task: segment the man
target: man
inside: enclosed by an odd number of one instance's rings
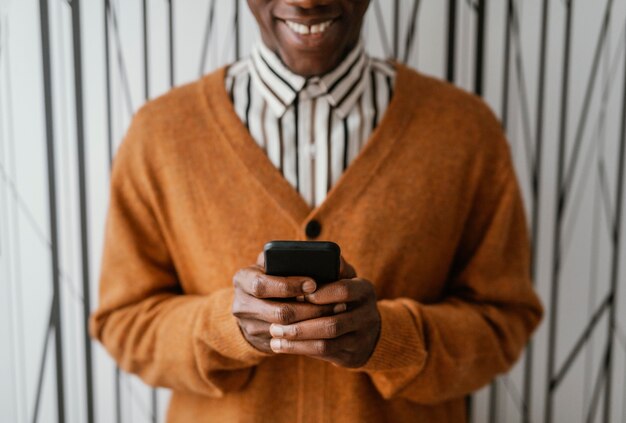
[[[508,146],[496,118],[480,99],[395,63],[369,58],[359,38],[368,0],[248,0],[263,37],[249,57],[148,102],[137,113],[114,161],[100,284],[100,304],[91,321],[91,334],[102,342],[124,370],[138,374],[146,383],[173,389],[167,421],[194,422],[204,421],[341,422],[384,421],[463,422],[466,417],[464,397],[512,366],[544,313],[529,278],[529,245],[525,216]],[[337,241],[343,253],[340,280],[320,287],[311,278],[266,276],[260,251],[266,241],[280,239]]]

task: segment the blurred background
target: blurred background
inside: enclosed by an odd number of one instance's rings
[[[165,389],[151,389],[134,376],[119,371],[100,345],[88,340],[85,322],[96,301],[111,160],[134,112],[146,101],[248,53],[258,30],[244,0],[0,0],[0,422],[163,422],[169,394]],[[626,422],[626,331],[625,218],[626,0],[372,0],[362,35],[372,55],[394,58],[484,97],[498,115],[507,131],[525,201],[534,247],[533,277],[547,310],[542,326],[514,369],[470,398],[470,412],[473,422]]]

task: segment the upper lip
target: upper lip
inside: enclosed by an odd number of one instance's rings
[[[277,17],[277,19],[285,21],[289,21],[308,26],[312,26],[318,24],[329,21],[333,21],[337,19],[337,17],[332,17],[318,17],[310,18],[296,17],[292,18],[286,17]]]

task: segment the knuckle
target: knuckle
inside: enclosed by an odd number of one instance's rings
[[[258,275],[255,275],[252,281],[250,286],[251,294],[256,297],[258,298],[264,295],[265,291],[265,282],[264,278],[260,275],[256,274]]]
[[[238,282],[242,279],[244,270],[242,269],[238,269],[233,276],[232,280],[233,286],[238,287],[239,287],[240,283]]]
[[[340,325],[338,320],[336,319],[331,319],[324,324],[324,332],[327,337],[332,338],[333,338],[337,337],[340,331]]]
[[[315,353],[322,356],[327,355],[330,351],[330,347],[328,342],[324,340],[319,340],[314,343],[314,347]]]
[[[272,282],[277,295],[283,297],[287,297],[291,295],[290,288],[289,284],[285,281],[280,279],[279,280],[273,281]]]
[[[288,336],[291,338],[296,339],[300,337],[302,333],[302,331],[299,325],[298,326],[297,324],[292,327],[290,332],[288,332]]]
[[[351,292],[351,290],[348,284],[342,284],[337,287],[337,292],[336,294],[340,302],[345,302],[349,301]]]
[[[265,335],[267,331],[265,329],[262,325],[257,324],[253,324],[248,327],[247,332],[251,335],[255,336],[256,337],[260,337],[261,335]]]
[[[376,292],[375,291],[373,284],[368,281],[364,280],[360,280],[360,285],[361,291],[364,296],[369,297]]]
[[[242,304],[238,301],[234,301],[231,308],[231,312],[234,316],[239,318],[242,315],[243,311],[241,305]]]
[[[275,318],[278,323],[286,324],[290,323],[293,318],[294,313],[291,307],[285,304],[277,306],[274,312],[275,314]]]
[[[241,312],[237,309],[233,307],[231,310],[232,315],[236,317],[236,318],[240,318],[241,316]]]
[[[245,335],[247,337],[251,336],[251,334],[248,326],[245,320],[241,320],[240,322],[239,320],[239,327],[240,329]]]

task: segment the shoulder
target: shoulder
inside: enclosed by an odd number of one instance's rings
[[[164,93],[144,103],[137,111],[133,120],[137,120],[162,129],[171,126],[179,126],[184,123],[189,123],[189,120],[198,119],[205,112],[206,100],[204,95],[208,85],[210,85],[217,79],[224,81],[226,67],[222,67],[193,81],[185,83],[175,87]]]
[[[394,63],[398,73],[397,90],[407,90],[411,93],[410,97],[411,101],[407,106],[418,109],[423,113],[428,110],[428,114],[430,118],[452,119],[465,126],[478,128],[485,127],[501,129],[501,124],[493,111],[483,98],[441,79],[427,75],[401,64]]]
[[[160,95],[147,101],[137,109],[132,118],[124,138],[121,143],[117,154],[124,154],[123,150],[130,150],[136,155],[150,155],[153,161],[159,160],[159,156],[171,155],[199,137],[205,137],[211,123],[208,117],[210,113],[207,103],[207,92],[221,88],[215,85],[217,80],[222,81],[222,90],[226,67],[222,67],[196,80],[179,85]]]
[[[483,98],[443,80],[427,75],[401,64],[393,63],[397,71],[396,86],[395,91],[409,93],[403,96],[405,100],[403,105],[412,117],[409,125],[421,133],[427,134],[435,140],[444,151],[454,152],[457,157],[465,157],[468,161],[494,162],[508,161],[509,148],[503,128],[497,116]]]

